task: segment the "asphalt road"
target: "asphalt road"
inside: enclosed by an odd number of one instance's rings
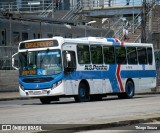
[[[153,94],[155,95],[138,95],[131,99],[125,99],[121,100],[116,97],[108,97],[101,101],[89,102],[79,103],[75,103],[73,99],[62,99],[58,102],[53,102],[47,105],[42,105],[38,99],[18,100],[4,101],[0,101],[0,124],[67,124],[71,125],[90,124],[98,124],[117,123],[121,121],[125,122],[126,121],[130,122],[131,121],[136,122],[137,118],[139,120],[156,119],[160,119],[160,95]]]

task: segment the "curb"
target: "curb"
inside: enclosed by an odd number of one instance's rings
[[[147,123],[158,121],[160,121],[160,117],[152,117],[154,118],[141,119],[127,120],[115,122],[106,123],[102,124],[56,124],[56,126],[51,124],[47,125],[47,129],[45,131],[41,131],[41,133],[61,133],[68,132],[72,133],[79,132],[84,132],[96,130],[122,130],[120,131],[127,130],[133,130],[137,131],[138,130],[134,127],[139,125],[135,125],[137,124],[143,124],[143,126],[147,126],[152,124],[144,124]],[[157,127],[158,129],[156,130],[159,130],[160,129],[160,125],[155,124],[155,126],[159,126]]]
[[[0,98],[0,101],[4,101],[17,100],[27,100],[32,99],[34,98],[29,98],[25,97],[27,98],[23,97],[16,97],[12,98]]]

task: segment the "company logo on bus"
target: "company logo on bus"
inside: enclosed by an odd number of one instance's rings
[[[105,65],[85,65],[85,69],[83,70],[108,70],[108,67]]]
[[[21,43],[20,45],[20,49],[27,49],[36,48],[40,48],[49,47],[58,46],[58,42],[56,40],[52,40],[50,41],[43,41],[31,42]]]

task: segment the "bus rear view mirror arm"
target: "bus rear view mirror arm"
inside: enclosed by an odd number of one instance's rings
[[[15,62],[14,57],[15,56],[19,53],[16,53],[12,55],[12,67],[17,70],[19,69],[19,68],[15,66]]]

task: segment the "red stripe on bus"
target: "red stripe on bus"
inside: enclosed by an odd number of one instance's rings
[[[124,42],[121,42],[121,46],[124,46]]]
[[[124,90],[121,79],[120,74],[120,69],[121,65],[119,64],[118,63],[117,71],[116,76],[117,74],[118,81],[120,88],[121,92],[124,92]]]

